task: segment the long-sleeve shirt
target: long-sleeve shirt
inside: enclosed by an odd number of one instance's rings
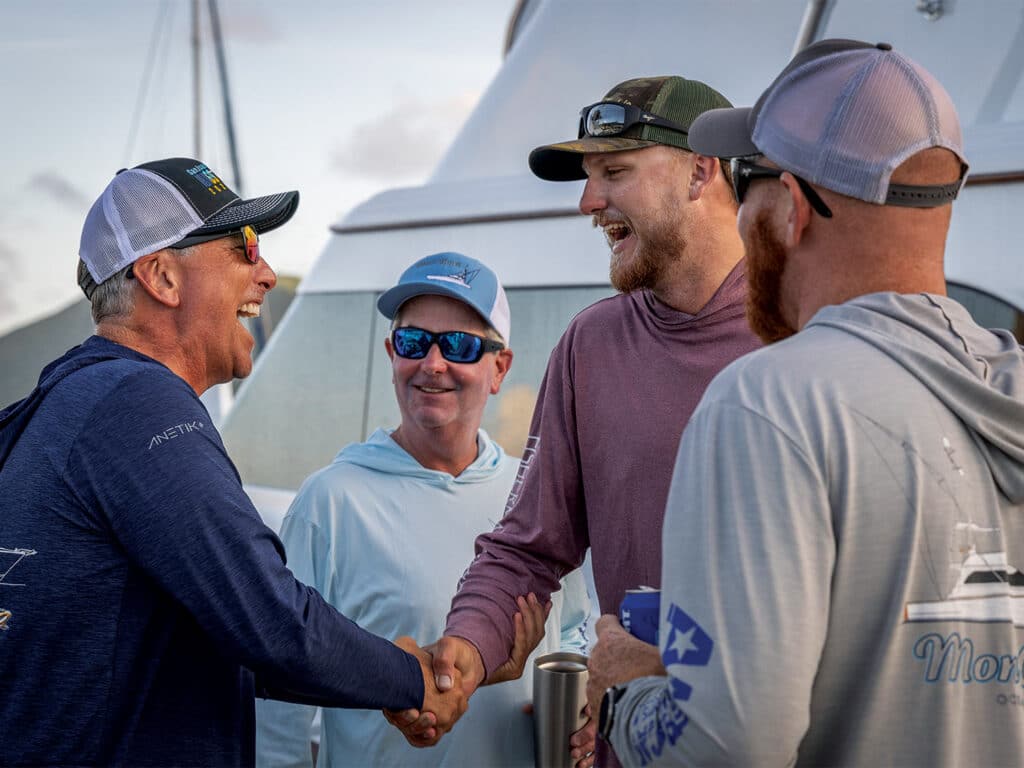
[[[281,533],[291,566],[301,580],[317,588],[332,605],[367,629],[387,637],[409,635],[423,643],[439,638],[451,597],[463,571],[472,558],[474,537],[493,526],[502,510],[518,465],[481,429],[478,433],[479,452],[476,460],[457,476],[424,467],[380,428],[366,442],[347,445],[330,465],[309,476],[286,514]],[[558,650],[586,653],[585,622],[590,611],[585,582],[578,569],[567,576],[555,596],[544,639],[532,655],[521,678],[477,690],[468,711],[435,748],[416,749],[376,711],[324,709],[317,766],[360,766],[532,768],[534,760],[531,718],[521,709],[532,697],[532,659]],[[261,700],[257,704],[257,766],[310,766],[310,729],[313,707]]]
[[[1024,648],[1024,352],[1010,333],[979,329],[965,309],[946,297],[876,293],[820,309],[797,335],[738,361],[714,380],[683,437],[666,511],[660,643],[667,676],[632,680],[616,707],[611,742],[626,766],[730,765],[745,766],[1020,766],[1024,752],[1022,677]]]
[[[696,316],[671,309],[646,289],[605,299],[584,310],[572,321],[552,353],[541,388],[519,474],[500,525],[477,539],[477,555],[454,598],[445,633],[469,639],[481,652],[488,673],[506,659],[514,637],[510,597],[531,592],[545,599],[565,573],[579,566],[591,546],[595,583],[602,613],[616,613],[626,590],[643,585],[660,586],[662,519],[679,438],[708,383],[726,364],[760,345],[745,319],[745,274],[741,261]]]
[[[331,706],[407,708],[422,705],[424,678],[417,660],[389,642],[364,631],[329,606],[314,589],[298,582],[285,565],[282,545],[251,504],[202,403],[187,383],[159,362],[95,336],[43,370],[38,390],[0,415],[0,604],[4,618],[0,635],[0,763],[8,765],[251,765],[254,760],[254,693]]]

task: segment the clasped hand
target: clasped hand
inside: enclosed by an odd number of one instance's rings
[[[424,674],[424,702],[421,710],[384,711],[385,719],[401,731],[410,744],[417,747],[428,747],[436,744],[468,707],[468,699],[481,684],[493,684],[519,678],[522,674],[528,657],[544,636],[544,625],[552,604],[542,605],[532,593],[527,597],[517,597],[518,612],[514,616],[514,642],[509,658],[485,680],[485,668],[479,651],[473,644],[463,638],[448,636],[420,649],[411,638],[403,637],[396,641],[397,645],[419,658]]]

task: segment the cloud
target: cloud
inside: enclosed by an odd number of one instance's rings
[[[49,171],[36,174],[27,181],[26,186],[49,197],[53,201],[76,213],[81,214],[90,207],[93,201],[80,191],[63,176],[53,171]]]
[[[379,181],[392,182],[399,180],[422,179],[433,170],[477,101],[479,94],[467,93],[441,103],[425,103],[410,99],[406,99],[389,112],[355,126],[349,139],[332,153],[331,168],[343,174],[354,174]]]

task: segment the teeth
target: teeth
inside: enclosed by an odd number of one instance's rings
[[[255,318],[260,316],[260,305],[254,302],[250,302],[242,305],[237,312],[238,316],[248,318]]]
[[[616,242],[628,236],[631,231],[629,227],[620,223],[614,223],[603,226],[603,229],[605,234],[609,241]]]
[[[421,390],[427,393],[435,394],[444,392],[447,390],[442,389],[426,387],[420,387]]]

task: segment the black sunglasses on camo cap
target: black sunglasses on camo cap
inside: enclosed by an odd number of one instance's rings
[[[425,358],[433,344],[437,344],[442,356],[451,363],[477,363],[487,352],[496,352],[505,348],[502,343],[463,331],[449,331],[434,333],[415,327],[404,327],[393,330],[391,338],[394,351],[399,357],[416,360]]]
[[[600,137],[619,135],[636,124],[653,125],[670,129],[688,135],[687,129],[678,124],[634,106],[613,102],[599,102],[583,108],[580,113],[578,139],[585,136]]]
[[[787,170],[759,165],[745,158],[731,158],[730,167],[734,192],[738,203],[742,204],[751,182],[758,179],[773,178],[779,178]],[[832,218],[832,213],[824,201],[806,180],[790,172],[797,182],[806,197],[813,210],[824,218]]]

